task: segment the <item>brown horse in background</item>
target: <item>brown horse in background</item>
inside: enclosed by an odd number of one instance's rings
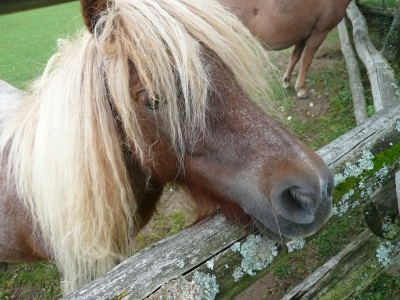
[[[309,97],[305,85],[306,75],[316,52],[330,31],[338,25],[345,15],[346,9],[351,0],[250,0],[218,0],[239,17],[245,25],[255,35],[261,40],[268,50],[281,50],[294,46],[286,71],[283,78],[283,86],[288,89],[291,84],[291,78],[294,67],[300,59],[303,52],[300,71],[295,86],[298,97],[304,99]]]
[[[64,293],[69,293],[109,270],[130,253],[133,237],[149,220],[165,185],[171,182],[187,187],[198,207],[200,219],[219,209],[229,220],[255,224],[263,234],[279,241],[308,236],[314,233],[324,224],[331,214],[332,173],[320,157],[291,135],[251,100],[262,97],[268,101],[266,67],[268,61],[263,47],[237,18],[215,0],[139,0],[91,1],[81,0],[82,11],[86,29],[76,39],[60,41],[61,50],[50,59],[42,77],[33,84],[29,93],[19,93],[9,87],[0,99],[0,147],[2,171],[0,177],[0,262],[32,262],[47,259],[54,259],[62,273]]]

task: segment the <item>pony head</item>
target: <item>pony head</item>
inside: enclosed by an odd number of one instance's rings
[[[181,184],[188,188],[199,209],[199,220],[218,209],[231,220],[252,221],[263,233],[279,241],[307,236],[318,230],[331,214],[332,174],[320,157],[291,135],[255,104],[252,100],[269,97],[266,89],[270,78],[267,73],[268,60],[261,46],[241,23],[214,1],[156,1],[128,1],[104,2],[105,7],[98,12],[92,13],[99,8],[83,4],[82,8],[87,28],[102,47],[103,54],[113,58],[108,61],[105,69],[108,93],[117,116],[121,121],[130,153],[146,173],[160,186],[170,182]]]

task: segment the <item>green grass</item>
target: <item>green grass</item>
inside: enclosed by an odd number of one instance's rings
[[[379,277],[374,280],[365,290],[355,297],[355,300],[381,300],[396,299],[400,299],[400,277],[392,277],[385,273],[382,273]]]
[[[302,120],[295,116],[292,119],[289,125],[291,130],[312,149],[316,150],[327,144],[355,127],[356,124],[353,112],[353,102],[345,68],[345,64],[342,60],[334,63],[333,68],[324,70],[322,75],[318,70],[308,76],[315,82],[314,86],[316,90],[323,89],[323,93],[329,93],[330,101],[329,107],[327,113],[320,118],[314,118],[306,120]]]
[[[42,262],[44,263],[30,264],[19,264],[10,266],[10,270],[6,272],[0,273],[0,300],[13,299],[28,300],[57,299],[61,297],[61,291],[59,281],[59,274],[57,269],[52,262]]]
[[[27,83],[41,74],[47,61],[57,50],[57,38],[71,36],[83,25],[80,15],[78,2],[71,2],[71,3],[2,16],[0,18],[0,79],[4,80],[20,89],[24,89]]]
[[[310,242],[315,252],[315,257],[319,260],[327,260],[332,257],[338,253],[350,242],[349,238],[360,233],[364,227],[363,215],[362,208],[351,209],[351,219],[346,215],[345,217],[339,218],[334,222],[330,222],[329,226],[325,226],[318,236]]]
[[[150,232],[139,232],[135,238],[134,253],[144,248],[149,245],[154,243],[162,239],[173,235],[189,225],[186,215],[182,211],[178,210],[171,214],[159,212],[154,215],[153,216],[149,224]]]
[[[274,269],[274,271],[275,275],[278,280],[281,280],[288,279],[296,274],[291,266],[287,264],[282,264],[278,266]]]

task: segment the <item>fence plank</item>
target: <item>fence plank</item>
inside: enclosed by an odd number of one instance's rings
[[[0,15],[8,14],[33,9],[45,7],[53,5],[56,5],[74,1],[78,1],[76,0],[1,0],[0,3]]]
[[[352,47],[348,33],[346,23],[346,17],[337,25],[340,38],[341,46],[341,50],[343,54],[346,61],[347,69],[349,76],[350,85],[354,106],[354,113],[357,125],[359,125],[366,121],[368,117],[366,106],[366,103],[364,95],[364,88],[361,81],[361,77],[355,54]]]
[[[385,108],[396,102],[397,98],[396,91],[392,84],[395,83],[394,75],[393,71],[381,54],[375,48],[370,39],[367,28],[365,19],[353,1],[351,1],[346,11],[346,12],[353,26],[353,37],[356,50],[360,58],[367,69],[372,92],[375,110],[377,112],[384,108]]]

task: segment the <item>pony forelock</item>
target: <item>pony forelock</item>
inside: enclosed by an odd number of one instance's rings
[[[205,115],[209,91],[213,88],[212,73],[202,53],[203,45],[221,59],[250,98],[265,97],[269,79],[266,69],[268,62],[264,49],[235,16],[227,12],[216,0],[116,0],[100,18],[95,28],[95,34],[81,33],[73,40],[62,40],[60,51],[51,58],[42,77],[32,85],[31,95],[16,109],[0,137],[0,150],[9,167],[10,178],[15,182],[20,197],[36,218],[44,240],[60,269],[64,280],[64,292],[69,293],[105,272],[128,255],[139,223],[135,198],[124,159],[124,146],[130,145],[137,158],[142,162],[148,158],[148,145],[145,145],[139,119],[132,103],[129,84],[131,72],[136,72],[152,98],[161,97],[165,104],[160,111],[168,124],[173,147],[181,161],[185,152],[182,123],[186,124],[185,139],[196,140],[198,133],[207,130]],[[185,111],[183,121],[181,112],[182,106]],[[115,121],[115,111],[119,119]]]

